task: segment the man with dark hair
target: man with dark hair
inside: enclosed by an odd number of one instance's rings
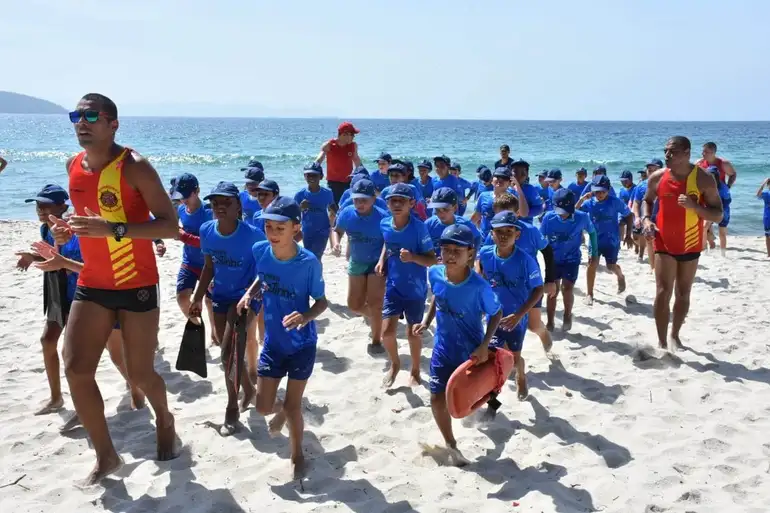
[[[354,141],[355,137],[360,131],[350,122],[343,122],[338,127],[338,135],[336,139],[331,139],[323,144],[320,152],[314,161],[320,164],[326,159],[327,163],[326,177],[328,187],[332,191],[335,203],[338,205],[344,192],[349,188],[351,173],[354,168],[362,165],[357,149],[357,145]]]
[[[644,235],[652,242],[657,261],[654,268],[657,287],[654,308],[659,347],[667,349],[669,339],[674,349],[682,348],[679,334],[689,309],[691,291],[703,242],[703,220],[719,223],[723,217],[722,204],[715,181],[708,172],[690,162],[691,146],[687,137],[675,136],[668,141],[665,147],[666,168],[656,171],[650,176],[641,209]],[[675,297],[671,334],[667,337],[670,312],[670,300],[673,293]],[[658,203],[655,221],[651,218],[656,199]]]
[[[510,157],[510,148],[508,144],[503,144],[500,148],[500,154],[501,158],[495,162],[494,169],[502,167],[506,167],[510,168],[513,161]]]
[[[717,148],[716,142],[706,142],[702,148],[702,158],[695,164],[705,170],[712,166],[717,166],[720,181],[726,184],[730,189],[737,179],[737,172],[729,161],[716,156]]]
[[[119,321],[122,330],[127,371],[130,381],[145,393],[155,412],[158,460],[166,460],[174,458],[175,429],[173,417],[168,408],[165,383],[153,368],[159,322],[158,286],[159,276],[152,244],[153,239],[174,238],[178,235],[177,216],[157,172],[149,162],[131,149],[118,145],[114,139],[119,126],[116,105],[108,98],[99,94],[89,94],[82,98],[74,111],[69,114],[79,143],[85,150],[67,161],[70,195],[75,214],[66,221],[53,217],[51,231],[57,244],[64,244],[75,235],[79,238],[84,265],[79,277],[65,335],[64,351],[65,371],[76,411],[94,446],[98,462],[85,482],[92,485],[121,468],[122,461],[111,440],[104,415],[104,404],[95,379],[95,372],[113,326]]]

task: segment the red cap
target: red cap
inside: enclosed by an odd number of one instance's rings
[[[360,133],[360,130],[359,130],[350,122],[347,121],[342,123],[338,126],[338,134],[348,133],[352,133],[356,134]]]

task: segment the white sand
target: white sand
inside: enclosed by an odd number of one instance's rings
[[[597,280],[597,303],[589,308],[577,297],[573,333],[554,343],[563,365],[550,367],[535,336],[528,334],[525,349],[531,393],[529,402],[518,403],[511,382],[497,420],[486,428],[454,421],[459,446],[474,463],[465,469],[443,467],[421,453],[419,443],[440,444],[441,437],[433,422],[427,388],[407,389],[404,371],[390,394],[379,389],[385,361],[366,355],[368,329],[362,320],[347,315],[344,260],[325,255],[327,292],[333,307],[317,322],[320,334],[317,364],[305,396],[305,452],[311,468],[302,488],[290,478],[288,439],[268,437],[265,420],[252,409],[241,416],[245,429],[227,440],[202,423],[223,420],[226,395],[220,366],[210,363],[208,381],[173,369],[184,323],[173,298],[181,246],[174,242],[160,262],[162,281],[161,351],[155,365],[165,379],[179,435],[186,447],[179,460],[155,463],[154,429],[149,410],[127,411],[124,385],[105,353],[97,375],[115,445],[126,460],[125,469],[99,487],[84,491],[74,485],[90,471],[95,458],[81,429],[66,437],[57,433],[66,413],[37,417],[31,414],[48,396],[39,340],[43,325],[40,272],[15,272],[12,253],[37,237],[34,223],[0,223],[0,256],[5,263],[0,272],[0,487],[26,475],[18,484],[0,488],[0,512],[50,512],[294,512],[582,512],[767,512],[770,504],[770,430],[770,372],[764,368],[770,346],[770,289],[766,281],[768,261],[761,238],[731,238],[727,257],[705,254],[694,289],[690,316],[682,334],[684,343],[695,349],[664,360],[635,361],[637,346],[655,342],[651,308],[654,285],[647,266],[637,264],[625,250],[621,261],[628,279],[628,291],[620,297],[612,276],[600,271]],[[421,364],[426,378],[431,348],[427,338]],[[408,349],[401,338],[402,361],[408,366]],[[68,413],[73,406],[63,379]],[[213,361],[219,362],[218,349],[211,349]],[[627,305],[626,296],[633,295],[637,302]],[[584,290],[584,267],[578,284]]]

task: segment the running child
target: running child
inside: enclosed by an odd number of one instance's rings
[[[238,403],[238,384],[231,377],[231,362],[234,355],[233,334],[238,316],[237,305],[256,275],[255,264],[251,249],[254,244],[265,239],[265,235],[261,230],[242,221],[242,215],[238,188],[230,182],[219,182],[204,200],[210,200],[215,219],[203,224],[200,229],[201,248],[205,259],[199,282],[194,293],[189,312],[189,317],[200,317],[204,298],[213,280],[210,292],[214,315],[214,328],[222,345],[222,362],[226,363],[225,379],[228,396],[224,422],[220,430],[221,436],[229,436],[237,431],[239,413],[246,410],[254,398],[255,391],[252,379],[256,371],[257,339],[247,338],[246,362],[249,373],[243,372],[244,362],[239,358],[234,363],[244,394],[239,410]],[[255,315],[262,306],[256,301],[246,316],[247,333],[251,331]]]
[[[353,204],[342,209],[337,216],[336,225],[331,234],[333,256],[341,256],[341,239],[344,233],[348,236],[350,251],[350,258],[348,264],[348,289],[347,304],[349,309],[367,318],[371,325],[371,342],[367,348],[369,354],[381,354],[385,351],[381,343],[382,323],[382,308],[385,285],[384,277],[374,272],[385,242],[380,227],[381,221],[390,216],[390,213],[375,206],[375,184],[369,180],[361,178],[352,187],[351,200]]]
[[[509,191],[512,181],[514,182],[514,187],[518,189],[518,197],[523,198],[524,194],[518,182],[512,178],[511,170],[505,167],[501,167],[494,170],[492,181],[493,191],[481,193],[478,200],[475,205],[471,221],[479,227],[483,240],[490,233],[491,229],[490,221],[494,214],[494,200]],[[529,213],[526,201],[520,201],[520,208],[518,214],[525,218]]]
[[[320,262],[308,249],[300,247],[295,241],[295,235],[301,230],[300,207],[290,197],[279,197],[263,211],[268,240],[253,245],[252,252],[258,275],[238,304],[239,311],[244,313],[260,294],[266,321],[265,343],[259,358],[256,408],[263,416],[273,413],[278,388],[283,377],[288,375],[285,398],[279,412],[270,420],[269,427],[270,434],[278,434],[288,422],[291,447],[291,458],[295,479],[304,475],[304,459],[302,448],[304,425],[302,413],[302,398],[307,381],[312,373],[316,355],[317,333],[314,320],[328,308]]]
[[[594,178],[601,175],[606,176],[608,171],[604,165],[600,165],[594,169],[592,181],[588,182],[587,183],[580,195],[576,195],[575,198],[579,199],[581,197],[591,192],[592,183]],[[611,187],[609,192],[610,196],[615,197],[617,196],[615,191],[613,187]]]
[[[429,309],[421,323],[410,326],[409,333],[418,338],[425,332],[436,316],[436,328],[430,366],[430,381],[431,405],[434,418],[446,444],[452,465],[461,466],[469,463],[458,450],[446,401],[446,387],[450,377],[459,366],[471,358],[481,365],[488,359],[488,348],[503,314],[499,300],[488,283],[471,268],[474,258],[474,233],[465,225],[453,224],[445,229],[440,240],[442,264],[431,266],[428,272],[432,296]],[[486,314],[486,328],[481,321]]]
[[[339,208],[339,213],[345,208],[349,206],[353,206],[354,204],[353,198],[351,197],[354,186],[357,181],[365,179],[373,182],[368,175],[357,173],[351,177],[351,187],[343,195]],[[379,196],[375,196],[375,200],[374,206],[386,211],[387,211],[387,204],[383,198]],[[377,194],[377,186],[375,183],[375,194]],[[346,193],[348,197],[344,197]]]
[[[724,257],[727,247],[727,230],[730,220],[730,214],[731,194],[730,189],[726,183],[720,179],[720,169],[716,166],[709,166],[707,170],[715,178],[723,207],[723,219],[718,224],[718,229],[721,253]],[[712,226],[714,223],[705,220],[704,227],[704,231],[708,236],[706,241],[704,241],[704,250],[708,242],[710,249],[714,249],[715,245],[713,238]]]
[[[764,202],[764,207],[763,220],[766,243],[767,255],[770,258],[770,178],[766,178],[762,183],[756,193],[756,197]],[[764,190],[766,188],[769,190]]]
[[[303,246],[316,256],[320,263],[325,249],[328,243],[332,223],[337,211],[337,207],[331,190],[320,186],[320,181],[323,177],[323,170],[320,164],[314,162],[304,167],[304,174],[307,186],[296,193],[293,200],[299,205],[302,212],[301,223]]]
[[[413,187],[406,184],[398,183],[391,186],[386,200],[392,216],[382,220],[380,226],[385,244],[375,270],[378,275],[387,277],[383,305],[383,343],[389,355],[391,364],[383,381],[385,388],[392,386],[400,369],[400,362],[396,337],[396,329],[400,315],[405,315],[412,364],[410,385],[420,384],[420,369],[421,337],[413,333],[413,326],[419,323],[423,315],[427,290],[426,268],[437,262],[430,235],[424,223],[410,213],[415,203]]]
[[[480,165],[477,169],[477,180],[471,184],[470,195],[473,199],[476,203],[481,193],[494,190],[492,183],[492,172],[486,165]]]
[[[249,224],[254,223],[254,215],[262,208],[257,197],[258,185],[265,179],[264,168],[260,161],[255,160],[251,160],[245,168],[240,169],[245,172],[245,190],[240,192],[239,196],[243,210],[243,219]]]
[[[567,188],[574,192],[575,197],[580,197],[587,184],[586,178],[587,176],[587,170],[581,166],[575,173],[576,177],[575,181],[570,183]]]
[[[487,279],[498,298],[502,308],[502,318],[492,340],[491,347],[505,347],[514,353],[518,399],[523,401],[528,395],[524,358],[521,353],[528,325],[530,311],[537,310],[543,294],[543,282],[538,264],[531,256],[516,247],[516,242],[528,227],[511,211],[501,211],[492,218],[492,235],[496,244],[481,248],[478,261],[480,273]],[[496,407],[490,404],[489,414],[494,414]]]
[[[433,177],[429,175],[433,167],[429,160],[423,160],[417,165],[419,186],[420,186],[422,194],[424,198],[430,198],[434,191]]]
[[[598,175],[592,180],[592,191],[581,198],[576,205],[576,209],[588,213],[597,235],[597,257],[590,261],[587,271],[587,288],[586,303],[590,305],[594,300],[594,285],[600,257],[604,257],[607,269],[616,275],[618,284],[618,294],[624,292],[626,285],[625,278],[620,267],[617,262],[621,246],[620,234],[617,222],[619,217],[623,219],[626,227],[624,243],[629,247],[633,246],[632,230],[633,224],[633,215],[624,202],[617,197],[609,196],[610,182],[608,176]]]
[[[434,250],[438,256],[440,253],[440,245],[441,235],[447,227],[456,224],[461,224],[469,227],[474,235],[474,248],[479,248],[481,244],[481,234],[473,223],[469,220],[457,214],[458,204],[458,198],[454,190],[447,187],[443,187],[434,191],[429,206],[434,213],[425,223],[431,238]]]
[[[621,187],[618,192],[618,197],[629,209],[629,210],[633,208],[633,199],[635,194],[636,186],[633,182],[633,173],[628,170],[624,170],[620,176]],[[627,226],[624,218],[619,218],[618,222],[620,226],[620,235],[621,239],[627,239],[630,234],[634,241],[635,254],[639,255],[639,246],[636,239],[633,236],[633,227],[631,230],[631,234],[627,233]]]
[[[459,198],[464,196],[464,191],[457,177],[450,173],[451,160],[445,155],[444,155],[434,157],[433,162],[436,174],[433,180],[433,189],[434,191],[442,187],[448,187],[454,190],[457,194]],[[428,218],[434,213],[429,210],[427,213]]]
[[[589,235],[589,265],[598,258],[597,234],[587,213],[575,210],[575,195],[568,189],[560,189],[553,196],[554,211],[548,213],[544,216],[540,229],[542,233],[553,249],[555,270],[554,277],[557,290],[553,297],[547,297],[547,330],[553,331],[556,306],[559,290],[562,294],[564,303],[563,331],[570,331],[572,324],[572,309],[574,302],[574,285],[577,281],[581,259],[581,234],[586,231]]]
[[[414,205],[413,203],[412,212],[419,220],[424,221],[427,217],[425,203],[420,191],[421,188],[407,182],[408,173],[408,169],[406,165],[400,161],[394,160],[388,169],[388,176],[391,184],[383,190],[381,195],[387,203],[387,199],[394,185],[401,183],[408,185],[413,191]]]
[[[462,169],[460,164],[457,162],[451,162],[449,169],[450,174],[456,177],[459,185],[458,204],[458,214],[462,217],[465,213],[467,205],[467,200],[470,196],[472,187],[470,182],[461,176]]]
[[[256,186],[256,197],[260,207],[255,213],[252,219],[252,225],[264,232],[264,221],[261,217],[261,213],[280,193],[280,187],[274,180],[265,179]]]
[[[391,155],[383,151],[375,161],[377,164],[378,169],[375,171],[368,177],[375,185],[376,190],[380,191],[389,185],[388,174],[388,167],[390,166],[392,159]]]

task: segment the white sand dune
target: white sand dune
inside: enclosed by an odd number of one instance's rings
[[[331,308],[318,322],[320,337],[316,369],[307,387],[305,449],[311,471],[302,483],[290,480],[288,438],[269,438],[265,420],[252,409],[242,415],[243,429],[234,437],[222,438],[204,422],[222,422],[226,397],[217,348],[211,350],[208,381],[173,369],[184,323],[173,298],[180,245],[170,242],[169,253],[160,260],[162,293],[161,348],[155,364],[168,384],[168,395],[184,450],[178,460],[154,462],[154,430],[150,410],[128,411],[123,382],[105,354],[97,374],[113,439],[127,464],[120,474],[87,491],[75,487],[92,467],[94,455],[81,428],[64,437],[57,432],[65,412],[36,418],[31,412],[48,397],[39,339],[43,326],[40,272],[15,272],[13,252],[37,238],[34,223],[6,222],[0,224],[1,289],[0,296],[0,487],[20,479],[18,484],[0,488],[1,513],[53,512],[355,512],[359,513],[440,512],[767,512],[770,508],[770,372],[767,368],[770,343],[770,289],[766,281],[768,261],[761,238],[731,238],[732,248],[724,259],[716,253],[703,255],[690,314],[682,335],[689,349],[673,357],[647,359],[637,349],[655,342],[652,314],[653,278],[627,251],[621,259],[629,289],[618,297],[613,275],[599,272],[595,305],[586,307],[578,296],[572,334],[556,336],[557,363],[545,359],[538,340],[529,334],[524,348],[532,397],[519,404],[510,383],[497,419],[489,425],[455,421],[459,446],[474,463],[463,469],[440,466],[440,455],[422,455],[421,444],[440,444],[441,437],[433,422],[427,388],[409,389],[405,371],[389,393],[379,388],[385,361],[366,355],[368,328],[345,309],[346,287],[344,260],[325,256],[325,275]],[[421,366],[426,377],[432,343],[426,336]],[[404,338],[400,341],[405,366],[410,362]],[[67,412],[73,408],[67,391]]]

